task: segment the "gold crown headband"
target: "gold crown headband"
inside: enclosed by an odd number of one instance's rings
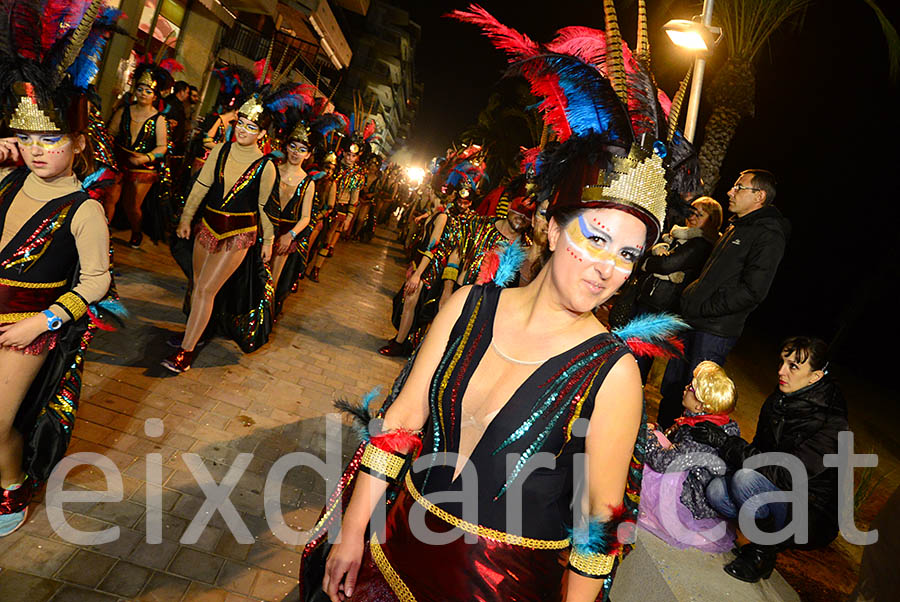
[[[254,93],[248,100],[244,102],[238,110],[238,113],[254,123],[258,123],[261,116],[265,109],[258,96]]]
[[[648,214],[657,224],[659,230],[665,221],[666,203],[666,182],[662,156],[656,152],[648,153],[637,145],[633,145],[628,157],[613,157],[612,168],[608,171],[601,172],[596,184],[585,186],[582,192],[582,202],[609,202],[629,206]]]
[[[15,110],[11,116],[9,122],[10,129],[23,131],[56,133],[66,131],[66,121],[57,109],[51,103],[40,101],[33,85],[26,82],[17,82],[13,84],[13,92],[19,99]]]
[[[297,125],[291,133],[287,140],[296,140],[304,143],[308,143],[309,136],[310,130],[308,126],[301,121]]]
[[[157,90],[158,83],[153,77],[149,68],[142,73],[142,74],[135,84],[135,88],[140,85],[144,85],[151,88],[155,91]]]

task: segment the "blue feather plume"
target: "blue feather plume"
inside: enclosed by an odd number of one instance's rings
[[[108,171],[106,167],[102,167],[95,171],[83,179],[82,183],[82,187],[84,190],[88,190]]]
[[[624,326],[613,330],[614,334],[625,340],[633,338],[644,342],[655,343],[664,341],[690,327],[680,318],[672,314],[664,313],[638,315]]]
[[[333,113],[328,113],[316,120],[312,125],[312,129],[316,131],[323,137],[327,137],[329,133],[338,128],[342,128],[344,124],[342,120]]]
[[[130,313],[120,300],[113,298],[106,298],[97,303],[98,306],[121,320],[123,320],[130,317]]]
[[[91,31],[84,43],[81,51],[67,71],[72,76],[74,85],[81,90],[86,90],[99,73],[99,66],[108,38],[116,29],[116,23],[121,16],[121,11],[117,9],[106,7],[97,18]]]
[[[526,256],[524,247],[516,241],[509,241],[500,245],[498,254],[499,258],[499,264],[493,280],[495,284],[501,287],[506,287],[512,282],[519,270]]]
[[[353,424],[352,428],[361,442],[366,443],[370,441],[371,435],[369,431],[369,424],[373,418],[370,408],[370,404],[380,395],[381,387],[375,387],[365,395],[358,405],[343,399],[336,400],[334,404],[335,408],[342,412],[350,414],[353,419]]]

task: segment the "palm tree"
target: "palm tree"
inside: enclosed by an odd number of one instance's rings
[[[705,127],[705,133],[699,155],[702,177],[706,194],[711,194],[720,177],[719,170],[738,125],[743,118],[754,114],[754,100],[756,84],[754,62],[775,31],[805,10],[814,0],[715,0],[714,11],[716,24],[722,26],[729,56],[709,88],[708,99],[713,109]],[[876,14],[888,44],[891,80],[896,81],[900,72],[900,37],[892,24],[873,0],[863,0]]]

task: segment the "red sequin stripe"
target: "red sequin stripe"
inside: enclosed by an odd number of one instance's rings
[[[75,199],[63,205],[42,221],[33,233],[26,239],[25,243],[0,265],[4,268],[23,263],[36,261],[46,251],[46,246],[52,239],[54,233],[64,222]],[[40,247],[45,247],[38,252],[33,252]]]
[[[460,367],[459,373],[455,383],[451,390],[450,411],[450,429],[447,433],[448,441],[451,434],[455,432],[456,414],[456,403],[462,379],[467,372],[472,359],[481,339],[485,329],[485,324],[483,323],[467,352]]]

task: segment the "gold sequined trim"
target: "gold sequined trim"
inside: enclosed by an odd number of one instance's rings
[[[77,320],[83,316],[87,310],[87,304],[77,293],[69,292],[64,294],[54,301],[54,303],[64,307],[70,314],[73,320]]]
[[[573,568],[589,576],[604,577],[608,576],[613,568],[616,556],[611,554],[582,554],[577,549],[573,548],[569,556],[569,565]]]
[[[532,549],[563,549],[570,546],[570,542],[568,538],[560,540],[540,540],[507,533],[467,522],[434,505],[417,491],[412,481],[411,475],[408,471],[405,481],[406,486],[415,501],[431,513],[449,524],[462,530],[496,542],[525,547]]]
[[[368,444],[361,459],[361,465],[377,472],[393,480],[397,479],[405,463],[406,458],[383,450],[372,444]]]
[[[387,582],[395,594],[401,602],[416,602],[416,599],[402,579],[395,571],[386,557],[377,538],[377,535],[373,533],[370,542],[370,550],[373,560]]]
[[[4,324],[17,322],[24,319],[31,317],[38,314],[40,312],[25,312],[21,313],[14,313],[0,314],[0,324]]]
[[[442,274],[442,280],[456,280],[459,272],[458,268],[453,268],[447,267],[449,268],[445,268]]]
[[[54,282],[50,283],[34,282],[24,282],[0,278],[0,285],[28,289],[33,289],[54,288],[67,285],[67,281]]]

